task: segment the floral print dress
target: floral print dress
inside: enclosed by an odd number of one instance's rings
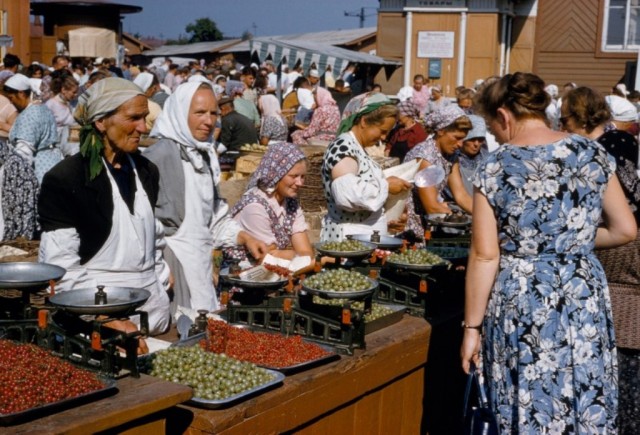
[[[475,184],[486,197],[497,219],[501,255],[498,274],[490,296],[484,323],[483,362],[492,407],[496,413],[501,433],[614,433],[617,408],[617,361],[609,293],[603,269],[593,252],[596,232],[602,209],[602,198],[608,182],[615,169],[615,162],[600,145],[585,138],[573,135],[552,144],[524,147],[505,145],[489,155],[476,174]]]

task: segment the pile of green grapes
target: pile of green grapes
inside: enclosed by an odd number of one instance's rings
[[[408,250],[403,253],[393,253],[388,257],[387,261],[398,264],[423,265],[434,265],[443,263],[444,261],[441,257],[427,250],[421,249],[415,250]]]
[[[364,310],[364,301],[351,301],[347,299],[324,299],[314,295],[313,300],[314,303],[322,305],[335,305],[340,306],[347,302],[351,302],[351,308],[362,311]],[[371,312],[364,315],[365,323],[367,323],[394,313],[393,309],[377,303],[372,304]]]
[[[344,269],[332,269],[310,276],[304,280],[304,285],[309,288],[317,290],[339,292],[362,291],[371,288],[371,283],[367,277],[357,272]]]
[[[331,241],[322,243],[319,247],[323,250],[327,251],[342,252],[351,252],[366,251],[372,249],[360,241],[356,240],[344,240],[339,242],[335,241]]]
[[[174,347],[159,351],[155,355],[152,365],[151,375],[165,380],[190,386],[194,389],[194,397],[207,400],[222,400],[262,385],[272,380],[273,375],[254,364],[240,361],[222,354],[208,353],[199,346],[192,347]]]

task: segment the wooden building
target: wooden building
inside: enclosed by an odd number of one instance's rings
[[[394,74],[384,87],[393,93],[403,86],[410,85],[415,74],[431,77],[431,82],[441,84],[446,96],[453,96],[455,87],[462,85],[469,87],[478,79],[518,71],[531,71],[541,76],[546,82],[560,85],[569,82],[592,86],[606,93],[623,78],[626,69],[630,69],[626,82],[628,87],[633,87],[635,76],[635,65],[640,47],[640,5],[634,0],[380,0],[378,23],[377,54],[382,57],[401,61],[404,66],[401,72]]]
[[[29,40],[30,34],[29,19],[30,21],[30,8],[29,1],[19,0],[0,0],[0,58],[6,54],[11,53],[17,55],[25,65],[31,63],[31,56]]]

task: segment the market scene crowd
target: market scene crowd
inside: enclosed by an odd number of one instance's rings
[[[64,55],[55,56],[49,65],[23,65],[14,54],[5,55],[0,73],[0,232],[3,241],[21,238],[39,241],[39,261],[64,267],[67,272],[56,287],[58,292],[104,285],[143,288],[152,294],[142,308],[149,313],[150,336],[165,332],[179,313],[222,308],[214,279],[213,250],[223,250],[223,261],[241,260],[257,265],[267,254],[280,258],[314,257],[313,241],[298,197],[310,165],[300,147],[320,144],[326,147],[320,170],[326,205],[319,240],[341,241],[354,234],[404,234],[421,247],[428,243],[429,219],[471,217],[471,244],[467,268],[460,372],[481,369],[500,433],[640,433],[640,240],[640,155],[638,149],[640,93],[615,83],[607,95],[575,83],[552,84],[531,73],[517,73],[478,79],[472,88],[459,87],[452,96],[420,74],[413,77],[413,83],[391,96],[352,65],[341,71],[281,67],[270,61],[246,66],[227,62],[175,64],[169,57],[160,65],[147,67],[100,57],[76,64]],[[219,187],[247,144],[264,146],[266,151],[240,199],[228,204]],[[416,165],[426,182],[386,174],[374,158],[375,153]],[[388,196],[405,194],[407,202],[397,217],[389,218],[384,211]],[[131,332],[139,327],[134,320],[114,322],[113,327]],[[139,352],[148,351],[141,340]]]

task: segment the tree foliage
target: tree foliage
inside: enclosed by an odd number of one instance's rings
[[[189,43],[209,41],[217,41],[223,39],[223,34],[217,27],[216,23],[207,17],[197,19],[194,23],[188,24],[185,29],[190,35]]]

